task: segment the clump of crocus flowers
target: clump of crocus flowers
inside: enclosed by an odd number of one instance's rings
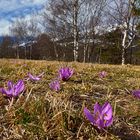
[[[86,117],[90,122],[90,123],[100,129],[102,129],[109,126],[113,123],[113,114],[111,104],[109,102],[105,102],[105,104],[101,106],[99,103],[96,103],[94,106],[94,111],[92,114],[85,106],[84,111],[84,113]]]
[[[62,67],[64,68],[59,69],[59,78],[64,81],[68,81],[71,77],[73,75],[74,71],[72,68],[66,67]]]
[[[58,80],[55,80],[51,81],[51,83],[49,85],[51,89],[55,91],[59,91],[60,89],[60,82]]]
[[[105,78],[107,76],[107,72],[106,71],[103,71],[99,72],[99,77],[101,78]]]
[[[16,97],[21,93],[24,91],[25,86],[23,80],[19,80],[18,82],[14,84],[12,81],[8,81],[7,86],[7,88],[1,88],[0,92],[2,92],[2,94],[6,95],[6,96],[11,98],[12,97]]]
[[[140,99],[140,90],[136,90],[132,91],[133,96],[139,99]]]
[[[28,73],[28,76],[30,80],[35,81],[39,81],[42,77],[44,73],[45,72],[41,73],[41,74],[37,76],[33,75],[30,73]]]
[[[57,80],[52,80],[50,84],[49,85],[51,89],[51,90],[58,91],[60,90],[60,81],[58,80],[67,81],[71,78],[72,74],[73,76],[74,70],[72,68],[66,67],[62,67],[64,68],[59,69],[58,73],[59,75],[57,78]]]

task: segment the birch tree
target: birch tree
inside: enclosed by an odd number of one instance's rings
[[[114,20],[120,28],[122,32],[122,44],[121,42],[122,48],[122,54],[121,58],[122,56],[121,64],[124,65],[126,60],[126,58],[125,53],[128,48],[132,47],[132,44],[136,36],[136,27],[139,22],[139,21],[138,17],[134,16],[133,13],[133,5],[134,5],[136,1],[134,0],[115,0],[111,1],[113,2],[113,8],[110,4],[109,7],[113,13],[110,12],[109,14],[111,15],[113,21]]]
[[[81,17],[85,20],[83,20],[83,24],[81,24],[83,28],[83,35],[85,39],[83,40],[85,40],[84,55],[84,63],[85,61],[90,62],[94,53],[95,47],[95,43],[97,39],[97,37],[99,33],[99,28],[97,27],[101,27],[103,23],[103,18],[104,18],[103,16],[104,10],[106,6],[106,2],[108,1],[104,0],[89,0],[91,1],[86,1],[86,3],[84,5],[85,8],[83,8],[84,16],[85,17]]]
[[[61,39],[66,40],[69,38],[72,38],[73,41],[71,42],[73,45],[73,59],[74,61],[78,61],[78,57],[79,41],[80,26],[81,20],[80,18],[83,13],[81,8],[84,8],[83,4],[84,5],[86,1],[87,0],[62,0],[54,1],[50,0],[47,10],[45,12],[45,20],[48,24],[44,26],[50,27],[49,28],[49,32],[54,35],[56,39],[61,40]],[[64,42],[63,42],[64,45],[68,44]]]
[[[74,61],[77,61],[78,59],[78,33],[79,35],[78,28],[78,14],[79,4],[79,0],[73,0],[73,30],[74,44],[74,51],[73,49],[74,53]]]

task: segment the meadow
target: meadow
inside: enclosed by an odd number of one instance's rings
[[[18,97],[10,99],[0,92],[0,140],[140,140],[140,99],[133,96],[131,91],[140,89],[140,66],[124,65],[126,66],[116,65],[104,65],[73,62],[65,63],[67,62],[47,61],[14,60],[2,59],[4,60],[0,60],[0,87],[7,87],[7,82],[11,80],[15,82],[22,78],[25,84],[25,89]],[[84,114],[84,107],[86,107],[92,111],[95,103],[98,102],[102,104],[107,101],[111,104],[113,111],[113,124],[108,127],[101,130],[98,129],[88,121]],[[60,91],[54,91],[49,87],[49,83],[58,76],[58,71],[60,68],[66,66],[74,69],[74,73],[68,81],[64,81],[60,80]],[[28,72],[37,75],[43,72],[44,73],[41,79],[37,81],[28,80]],[[104,71],[108,74],[103,78],[99,78],[99,72]]]

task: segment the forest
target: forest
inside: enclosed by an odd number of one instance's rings
[[[44,8],[41,12],[35,13],[28,19],[20,18],[15,21],[11,25],[9,29],[10,35],[4,35],[0,37],[0,58],[18,58],[22,59],[45,60],[71,61],[86,62],[96,63],[113,64],[133,64],[140,65],[140,0],[54,0],[48,0]]]

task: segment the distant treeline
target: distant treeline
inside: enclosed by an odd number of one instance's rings
[[[122,64],[140,64],[140,0],[58,0],[56,1],[52,0],[48,0],[45,8],[42,13],[32,15],[30,19],[18,19],[14,22],[12,24],[9,29],[10,32],[13,37],[6,36],[1,40],[0,49],[0,58],[11,58],[34,59],[61,60],[66,61],[73,61],[86,62],[97,63]]]
[[[51,41],[51,40],[47,34],[42,34],[36,38],[32,40],[26,40],[26,42],[22,42],[18,44],[16,40],[17,39],[13,40],[13,38],[9,36],[3,36],[3,40],[1,41],[0,48],[0,58],[11,58],[30,59],[39,60],[43,59],[50,60],[71,61],[74,61],[73,50],[73,45],[72,38],[66,41],[64,40],[55,41],[55,42]],[[98,38],[96,42],[92,42],[92,41],[87,44],[83,44],[82,39],[81,37],[81,42],[79,43],[78,56],[78,61],[81,62],[102,63],[117,64],[121,64],[121,36],[119,36],[119,32],[120,31],[116,30],[112,32],[96,37]],[[136,46],[136,47],[129,48],[125,53],[126,57],[126,63],[133,64],[140,64],[140,46]],[[88,45],[88,50],[85,55],[84,52],[86,45]]]

